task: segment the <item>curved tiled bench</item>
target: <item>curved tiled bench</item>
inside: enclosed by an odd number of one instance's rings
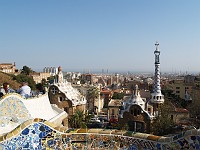
[[[22,148],[26,148],[31,149],[35,147],[39,149],[46,148],[51,148],[55,149],[60,147],[62,149],[66,149],[72,147],[86,147],[86,149],[97,148],[112,149],[110,148],[118,149],[121,147],[140,149],[182,149],[187,148],[200,149],[200,130],[189,130],[176,135],[170,137],[158,136],[148,134],[138,133],[127,131],[116,130],[100,129],[84,129],[68,130],[64,127],[56,127],[52,124],[47,121],[39,118],[34,118],[36,119],[29,120],[23,123],[9,133],[4,135],[0,137],[0,149],[13,148],[13,149]],[[31,137],[35,138],[34,142],[29,139]],[[24,139],[24,144],[20,142]],[[29,134],[31,135],[29,138]]]

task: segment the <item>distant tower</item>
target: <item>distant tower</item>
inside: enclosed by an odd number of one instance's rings
[[[159,47],[158,49],[159,44],[157,41],[155,45],[156,46],[156,50],[154,51],[155,57],[155,68],[154,83],[153,93],[151,93],[151,102],[153,105],[153,112],[154,116],[158,116],[158,108],[160,104],[164,103],[164,97],[161,92],[160,81],[160,63],[159,58],[160,52]]]
[[[64,80],[61,66],[58,67],[57,81],[59,83],[63,83]]]

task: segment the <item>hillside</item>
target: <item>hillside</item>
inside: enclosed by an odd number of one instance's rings
[[[19,88],[20,84],[21,83],[16,82],[18,81],[13,80],[12,76],[2,72],[0,72],[0,86],[2,86],[4,82],[5,82],[9,83],[10,87],[10,88],[15,89],[15,90]]]

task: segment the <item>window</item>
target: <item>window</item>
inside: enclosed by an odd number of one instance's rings
[[[173,115],[171,115],[171,120],[173,120]]]
[[[180,89],[180,87],[176,87],[176,89]]]
[[[137,109],[135,109],[134,112],[134,116],[137,116]]]
[[[112,109],[112,115],[114,115],[114,109]]]
[[[131,114],[133,115],[133,110],[131,110]]]
[[[180,93],[180,91],[176,91],[176,93]]]
[[[64,98],[60,96],[59,98],[58,96],[58,101],[60,102],[64,100]]]
[[[137,115],[140,115],[140,110],[137,110]]]
[[[55,94],[58,92],[57,88],[53,87],[51,90],[52,93]]]

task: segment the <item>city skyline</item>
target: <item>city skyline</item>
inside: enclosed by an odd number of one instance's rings
[[[159,48],[161,52],[160,61],[161,59],[161,72],[199,72],[199,59],[200,53],[199,49],[200,45],[200,20],[200,12],[199,8],[200,2],[196,0],[189,2],[185,0],[169,1],[133,1],[129,0],[125,1],[113,0],[93,1],[89,0],[83,1],[61,1],[57,2],[53,1],[28,1],[23,0],[19,1],[0,1],[0,48],[2,53],[0,56],[1,63],[11,63],[16,62],[17,68],[22,68],[25,64],[34,70],[41,70],[45,67],[55,67],[62,66],[64,71],[103,71],[101,70],[112,72],[116,71],[129,72],[154,72],[154,53],[156,40],[160,43]]]

